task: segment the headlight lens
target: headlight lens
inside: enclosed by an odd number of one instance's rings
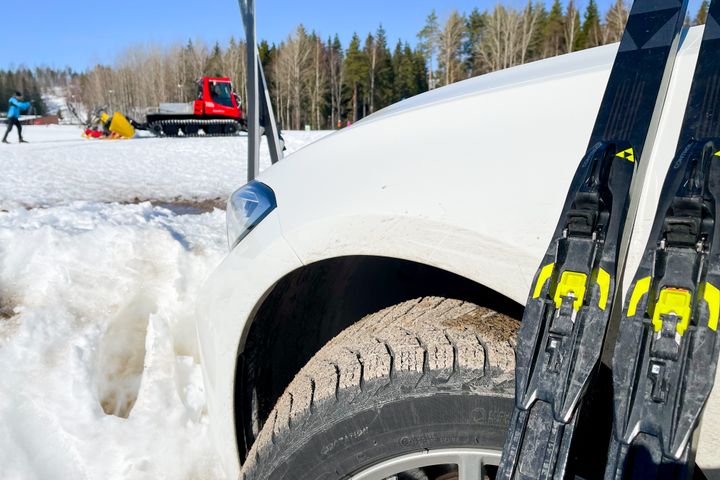
[[[228,243],[231,250],[235,246],[277,206],[274,193],[271,188],[260,182],[252,181],[231,194],[228,202],[226,214],[227,218],[227,225]]]

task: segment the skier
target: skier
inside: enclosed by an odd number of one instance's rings
[[[30,102],[22,102],[23,97],[21,91],[16,91],[14,96],[8,100],[9,106],[7,117],[8,126],[2,141],[4,143],[8,143],[7,138],[13,126],[16,126],[20,143],[27,143],[22,137],[22,128],[19,120],[19,116],[22,111],[27,111],[30,107]]]

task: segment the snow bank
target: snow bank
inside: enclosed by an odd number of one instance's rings
[[[219,210],[199,215],[178,215],[147,203],[129,205],[71,202],[65,206],[0,213],[0,449],[0,472],[3,479],[204,479],[221,478],[207,433],[204,393],[194,338],[194,301],[199,285],[226,252],[223,212]],[[59,180],[53,189],[67,196],[72,194]]]
[[[224,201],[231,192],[246,181],[247,136],[204,138],[166,138],[144,137],[127,140],[106,141],[82,139],[80,128],[69,126],[34,126],[24,128],[24,137],[31,143],[0,145],[2,172],[0,176],[0,209],[19,207],[62,205],[70,199],[100,202],[117,201],[131,202],[149,199],[165,201],[185,200],[190,201],[214,199]],[[288,154],[328,133],[324,132],[284,131]],[[261,150],[261,161],[263,169],[270,164],[269,154],[264,141]],[[17,142],[14,132],[10,137],[10,142]]]

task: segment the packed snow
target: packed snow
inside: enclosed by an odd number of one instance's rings
[[[227,251],[223,210],[203,204],[224,197],[243,182],[245,138],[139,139],[123,141],[82,140],[77,127],[26,127],[27,145],[0,145],[0,302],[0,476],[4,479],[223,479],[208,436],[204,392],[194,331],[194,303],[199,287]],[[290,152],[325,134],[318,132],[288,132],[286,138]]]

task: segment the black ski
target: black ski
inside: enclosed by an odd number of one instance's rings
[[[598,365],[606,330],[616,293],[616,280],[624,265],[624,253],[634,216],[637,202],[630,199],[631,182],[642,182],[644,146],[652,144],[678,44],[688,2],[680,0],[636,0],[631,10],[589,143],[588,151],[582,159],[571,184],[556,230],[532,284],[519,333],[516,358],[516,386],[515,405],[497,479],[535,479],[564,478],[580,402]]]
[[[627,297],[613,359],[614,407],[615,419],[606,478],[690,478],[694,467],[692,441],[703,408],[712,387],[720,348],[720,338],[717,334],[720,299],[720,223],[715,221],[720,205],[720,24],[720,0],[713,0],[710,6],[692,85],[675,154],[664,183],[649,240]]]

